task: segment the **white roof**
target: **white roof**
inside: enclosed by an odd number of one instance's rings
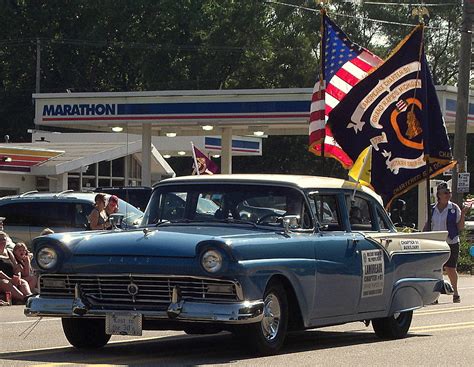
[[[31,174],[38,175],[56,175],[76,170],[89,165],[103,161],[117,159],[134,153],[140,161],[141,157],[142,141],[136,141],[127,143],[100,143],[100,144],[88,142],[82,143],[55,143],[45,142],[0,144],[0,147],[15,147],[27,149],[43,149],[60,151],[65,152],[36,166],[31,167]],[[174,171],[153,145],[152,147],[152,172],[156,172],[164,175],[170,176],[174,175]]]
[[[316,176],[300,175],[272,174],[214,174],[216,175],[182,176],[163,180],[156,185],[177,183],[206,182],[220,182],[225,181],[242,182],[242,181],[273,184],[283,184],[295,186],[304,189],[345,189],[361,191],[368,194],[373,197],[382,204],[381,197],[369,188],[353,182],[337,178],[332,178]]]

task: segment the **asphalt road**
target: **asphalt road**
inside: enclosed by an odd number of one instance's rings
[[[415,312],[408,338],[392,341],[384,341],[377,338],[370,327],[366,328],[363,323],[355,323],[306,331],[290,335],[280,354],[270,357],[254,357],[228,333],[206,336],[189,336],[180,332],[155,332],[145,331],[142,337],[114,337],[105,348],[94,351],[79,351],[69,346],[63,335],[59,319],[43,319],[32,329],[35,319],[23,317],[23,306],[0,307],[0,366],[38,366],[45,367],[68,366],[105,366],[210,365],[265,366],[415,366],[474,366],[474,276],[462,276],[459,283],[462,303],[453,305],[451,297],[441,296],[439,304],[426,307]]]

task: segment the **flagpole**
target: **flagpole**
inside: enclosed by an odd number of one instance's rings
[[[426,157],[426,190],[427,210],[427,230],[431,232],[431,222],[432,218],[431,201],[430,172],[430,158],[428,154]]]
[[[196,170],[196,174],[199,175],[200,175],[199,168],[197,161],[197,160],[196,156],[193,142],[192,141],[190,142],[192,147],[192,152],[194,163],[195,168]]]
[[[324,64],[325,62],[324,57],[325,53],[324,46],[324,16],[326,13],[324,6],[324,2],[321,2],[321,8],[320,13],[321,17],[320,28],[320,35],[321,39],[320,44],[320,55],[319,88],[318,92],[319,96],[318,96],[321,101],[321,92],[323,87],[324,79]],[[322,169],[323,177],[325,174],[326,159],[325,154],[325,143],[326,133],[325,122],[326,124],[325,117],[325,113],[323,114],[324,122],[324,131],[322,139],[321,148],[322,165]]]
[[[372,146],[370,146],[365,156],[358,174],[356,185],[354,188],[351,198],[351,202],[354,202],[355,200],[355,195],[358,187],[360,183],[360,178],[362,174],[362,173],[365,169],[369,156],[372,152]]]
[[[427,230],[431,231],[432,210],[431,207],[431,196],[430,173],[430,155],[426,153],[425,157],[426,165],[426,181],[427,219]],[[418,81],[421,70],[424,41],[424,22],[423,15],[430,15],[427,9],[423,7],[419,7],[418,9],[414,9],[412,13],[414,16],[418,16],[419,20],[419,25],[421,28],[422,34],[419,52],[419,62],[420,66],[417,72],[416,77]],[[428,141],[424,141],[424,148],[426,149]],[[414,105],[412,105],[411,113],[414,113]],[[416,87],[414,90],[414,98],[416,98]],[[424,108],[428,108],[425,105]],[[425,136],[426,139],[426,133]]]

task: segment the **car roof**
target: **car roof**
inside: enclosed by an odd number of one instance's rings
[[[382,198],[368,187],[349,181],[337,178],[332,178],[316,176],[300,175],[270,174],[216,174],[214,175],[202,175],[184,176],[166,179],[153,186],[156,187],[161,185],[182,183],[183,184],[190,183],[214,183],[218,182],[231,183],[231,182],[242,183],[281,184],[293,186],[303,189],[344,189],[361,191],[375,198],[378,202],[382,204]]]
[[[79,192],[67,191],[54,193],[48,192],[33,192],[27,192],[22,194],[2,197],[0,199],[0,203],[8,201],[46,200],[68,199],[72,200],[80,200],[94,203],[94,198],[97,193]]]

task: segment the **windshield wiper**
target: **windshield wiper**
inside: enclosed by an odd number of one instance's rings
[[[201,220],[195,220],[184,218],[180,218],[182,219],[178,219],[168,220],[166,219],[158,221],[158,222],[156,225],[156,227],[158,227],[162,225],[168,225],[184,223],[193,223],[204,222]]]
[[[244,224],[251,225],[255,228],[259,228],[259,226],[255,223],[251,221],[238,219],[229,218],[226,218],[222,219],[212,219],[211,222],[227,223],[234,224]]]

